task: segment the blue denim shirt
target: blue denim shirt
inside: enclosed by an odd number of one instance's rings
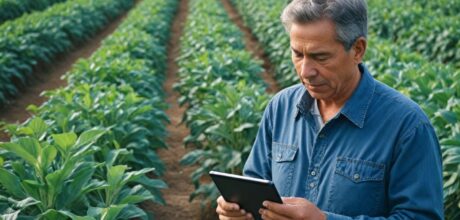
[[[442,162],[439,144],[433,128],[428,118],[416,103],[389,87],[375,80],[364,66],[359,64],[362,76],[358,86],[337,115],[320,128],[310,110],[314,100],[301,84],[284,89],[275,96],[266,108],[255,143],[244,168],[244,175],[272,180],[282,197],[303,197],[314,203],[327,214],[328,219],[401,219],[432,220],[443,219]]]

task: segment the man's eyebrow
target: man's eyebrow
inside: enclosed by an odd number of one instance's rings
[[[303,54],[303,52],[297,50],[292,47],[291,48],[295,53],[299,54]]]
[[[308,53],[307,52],[308,56],[314,57],[319,56],[323,56],[328,55],[331,53],[324,51],[318,51],[316,52],[312,52]],[[297,50],[292,47],[291,48],[295,53],[299,54],[303,54],[303,52]]]

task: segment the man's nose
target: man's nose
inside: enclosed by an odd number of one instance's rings
[[[302,61],[301,70],[301,74],[302,78],[307,79],[309,79],[315,77],[318,73],[314,64],[306,57],[304,57]]]

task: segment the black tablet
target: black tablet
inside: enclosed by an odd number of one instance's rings
[[[253,215],[254,219],[259,220],[261,217],[258,211],[263,207],[262,204],[265,200],[282,203],[281,198],[273,182],[267,180],[231,174],[214,171],[211,171],[209,174],[223,197],[228,202],[238,203],[240,207]]]

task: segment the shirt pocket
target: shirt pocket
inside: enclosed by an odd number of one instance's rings
[[[384,184],[385,168],[384,164],[367,160],[355,159],[343,157],[338,157],[336,161],[335,171],[332,178],[332,185],[330,189],[329,209],[339,214],[351,216],[364,215],[377,216],[385,212],[385,204],[384,200],[385,186]]]
[[[279,192],[281,196],[289,196],[291,193],[291,188],[294,170],[295,166],[296,156],[298,149],[297,145],[288,144],[273,142],[272,145],[272,177],[273,181]]]

